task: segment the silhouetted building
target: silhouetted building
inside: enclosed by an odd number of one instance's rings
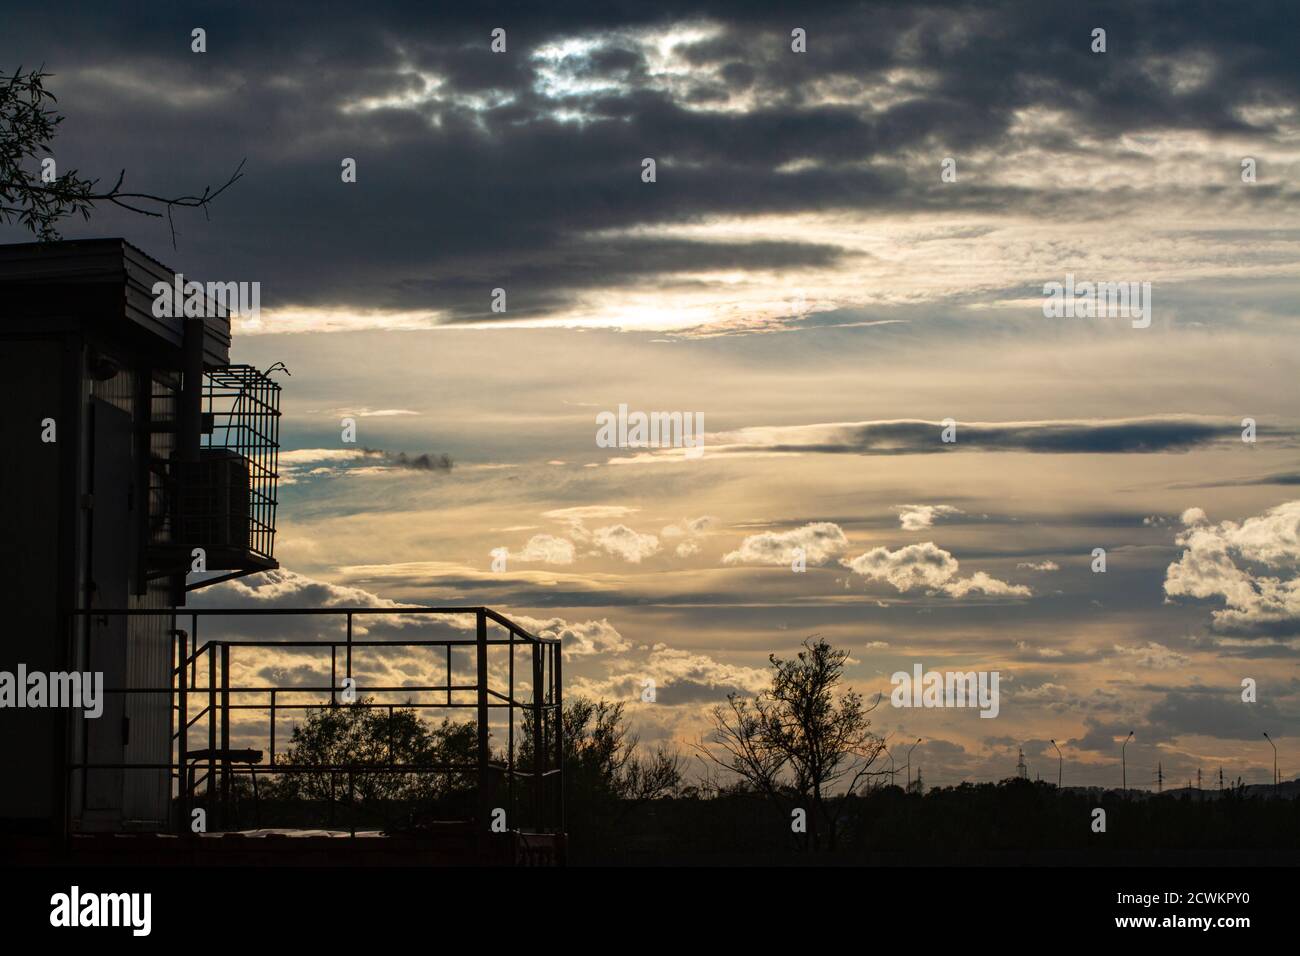
[[[220,842],[203,836],[259,829],[258,774],[284,774],[277,760],[277,721],[295,724],[309,709],[340,705],[473,716],[475,760],[460,769],[473,788],[466,805],[445,806],[384,842],[382,852],[399,862],[556,862],[563,857],[564,833],[561,641],[535,635],[488,607],[404,609],[403,616],[429,623],[414,641],[395,633],[382,647],[416,649],[430,667],[425,682],[355,688],[354,658],[377,642],[354,640],[354,628],[388,615],[387,608],[184,608],[189,590],[279,567],[274,557],[280,388],[264,371],[229,363],[230,321],[223,298],[235,284],[190,284],[123,239],[0,246],[0,350],[10,365],[0,473],[0,523],[9,538],[0,560],[0,589],[11,630],[0,651],[0,835],[9,834],[0,852],[16,851],[39,863],[65,851],[80,860],[110,863],[146,858],[175,863],[221,858]],[[329,664],[315,687],[287,686],[232,681],[236,657],[256,647],[318,652]],[[95,714],[81,707],[11,706],[5,697],[29,673],[72,686],[77,675],[103,676]],[[265,859],[311,860],[323,849],[297,829],[296,849],[251,838]],[[234,715],[262,713],[265,750],[239,740]],[[393,758],[373,772],[441,774],[446,766]],[[231,632],[227,621],[260,617],[264,641]],[[334,819],[334,766],[298,762],[296,772],[320,772],[331,782],[327,818]],[[374,854],[375,841],[351,841],[354,855]],[[252,789],[252,814],[242,813],[241,782]],[[354,773],[336,775],[350,805]],[[371,698],[339,698],[346,686]]]
[[[105,689],[171,687],[176,653],[172,618],[87,612],[176,608],[185,602],[187,573],[197,566],[235,576],[278,567],[273,556],[279,387],[256,369],[229,364],[230,320],[222,305],[204,298],[203,317],[159,317],[154,307],[156,283],[174,284],[175,273],[122,239],[0,245],[0,350],[6,358],[6,404],[0,477],[0,522],[6,533],[0,575],[9,632],[0,649],[0,672],[102,672]],[[102,716],[92,720],[68,709],[22,708],[0,710],[0,830],[35,832],[74,830],[165,830],[169,826],[174,715],[170,693],[105,693]],[[126,771],[112,764],[156,764],[159,769]],[[91,771],[76,769],[85,763],[111,766]]]

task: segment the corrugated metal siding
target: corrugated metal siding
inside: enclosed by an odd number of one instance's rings
[[[150,457],[157,467],[150,472],[149,505],[149,544],[164,545],[172,542],[172,514],[164,477],[160,471],[171,458],[176,446],[175,432],[156,430],[150,436]],[[179,395],[181,375],[171,372],[155,370],[151,402],[151,420],[159,426],[176,426],[178,419]]]
[[[128,687],[171,687],[172,658],[170,634],[174,622],[167,616],[142,616],[129,618],[124,652],[126,656],[125,675]],[[123,751],[123,763],[169,763],[171,759],[172,709],[170,694],[126,694],[124,712],[129,722],[129,739]],[[153,830],[166,828],[169,814],[171,782],[168,770],[130,770],[123,773],[120,817],[123,827]],[[138,423],[135,372],[126,368],[108,381],[92,381],[91,395],[130,413]],[[171,608],[168,580],[159,579],[149,583],[144,594],[137,595],[133,586],[126,605],[130,610]],[[169,455],[174,436],[154,435],[150,442],[161,456]],[[135,493],[136,508],[161,504],[139,488]],[[164,390],[155,384],[154,391]]]
[[[172,687],[174,617],[139,617],[131,633],[131,659],[127,677],[137,686]],[[131,744],[127,749],[127,762],[168,763],[172,760],[172,739],[175,718],[171,695],[136,695],[136,708],[129,712],[132,718]],[[169,772],[136,771],[132,775],[138,778],[134,786],[128,784],[124,798],[124,815],[127,821],[150,823],[159,830],[167,827],[171,804],[172,784]],[[179,375],[158,369],[151,384],[151,419],[156,423],[175,422]],[[156,527],[160,530],[159,538],[169,537],[169,507],[162,488],[151,479],[149,498],[151,539]],[[149,582],[146,594],[132,596],[132,608],[172,608],[170,582],[164,578]],[[153,432],[150,439],[150,457],[157,462],[169,461],[177,440],[173,432]],[[140,725],[138,734],[135,725],[138,717]]]
[[[169,764],[171,757],[172,711],[171,694],[129,694],[125,712],[130,722],[130,738],[125,750],[125,763]],[[172,647],[170,633],[174,625],[173,619],[166,616],[133,617],[128,633],[127,685],[135,687],[171,687]],[[123,784],[123,820],[127,826],[155,830],[165,829],[168,821],[171,785],[169,770],[135,770],[126,773]],[[152,582],[146,594],[131,597],[131,608],[170,608],[170,595],[165,580]]]
[[[136,376],[130,368],[122,370],[112,378],[102,382],[91,377],[91,397],[107,402],[134,417],[135,404],[134,395]]]
[[[175,273],[130,244],[123,242],[124,261],[126,265],[125,308],[127,318],[154,331],[180,347],[183,336],[183,319],[178,317],[158,319],[153,316],[154,296],[152,290],[155,283],[160,281],[175,282]],[[229,316],[224,315],[205,319],[205,362],[214,365],[228,364],[231,337]],[[185,281],[200,281],[199,277],[187,276]]]

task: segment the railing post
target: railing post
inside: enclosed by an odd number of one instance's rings
[[[177,751],[177,773],[176,777],[179,791],[180,817],[178,821],[178,832],[182,835],[189,832],[190,802],[185,769],[188,762],[188,673],[189,663],[187,649],[188,636],[184,630],[175,630],[177,654],[177,681],[179,724]]]
[[[534,642],[532,646],[533,656],[533,789],[533,825],[539,831],[543,830],[545,821],[544,798],[544,778],[547,750],[545,739],[543,677],[542,644]]]
[[[480,838],[486,836],[491,814],[489,787],[489,765],[488,686],[487,622],[485,610],[481,608],[477,611],[476,620],[477,653],[476,658],[477,720],[478,754],[478,797]]]
[[[222,690],[221,747],[224,752],[228,753],[230,746],[230,721],[229,717],[230,699],[229,676],[229,645],[223,642],[221,648],[221,686]],[[228,827],[231,792],[231,767],[229,759],[222,759],[222,779],[221,788],[222,810],[221,818],[223,830]]]
[[[216,776],[217,720],[216,679],[216,645],[208,642],[208,748],[209,752],[206,795],[207,809],[210,828],[212,822],[211,818],[217,813],[216,803],[213,799]]]
[[[515,693],[515,655],[516,633],[512,627],[507,629],[509,656],[508,679],[508,710],[506,777],[507,805],[510,819],[514,819],[517,808],[515,797],[514,725],[516,700]]]
[[[562,679],[562,643],[558,638],[554,648],[554,657],[553,662],[554,670],[555,692],[554,696],[555,716],[557,803],[558,830],[562,835],[565,831],[564,792],[564,722]]]
[[[337,702],[336,692],[337,680],[337,641],[332,639],[330,644],[331,658],[330,701],[331,706],[335,706]],[[335,772],[331,769],[329,779],[330,794],[329,801],[329,817],[330,827],[333,828],[335,817],[335,785],[336,781]]]
[[[190,686],[198,688],[197,676],[198,644],[198,617],[197,613],[191,613],[190,649],[188,657],[191,669],[190,676]]]

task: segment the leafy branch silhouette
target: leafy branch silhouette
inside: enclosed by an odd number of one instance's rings
[[[25,73],[21,66],[11,75],[0,74],[0,222],[21,224],[42,242],[59,240],[58,221],[78,214],[87,222],[96,203],[110,203],[134,213],[155,218],[166,218],[175,249],[176,231],[173,214],[176,209],[198,208],[208,217],[210,204],[241,178],[246,160],[242,160],[228,179],[218,187],[205,186],[201,194],[169,197],[123,189],[127,170],[120,171],[111,189],[100,190],[100,179],[83,178],[75,168],[48,180],[23,168],[24,160],[39,161],[52,153],[51,144],[64,118],[49,106],[58,102],[56,96],[45,88],[44,80],[52,75],[40,68]]]

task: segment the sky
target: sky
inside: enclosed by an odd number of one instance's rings
[[[379,2],[288,11],[245,2],[126,15],[90,4],[6,10],[0,57],[4,70],[44,65],[65,119],[54,146],[58,166],[159,194],[188,194],[246,167],[209,214],[178,215],[175,248],[166,224],[110,209],[62,226],[64,238],[123,236],[190,279],[260,282],[261,314],[236,320],[235,362],[285,365],[276,572],[199,591],[203,606],[489,605],[564,644],[566,692],[623,701],[642,740],[695,752],[718,702],[765,687],[771,654],[789,658],[814,633],[850,653],[844,683],[874,699],[877,730],[934,785],[1009,777],[1022,747],[1031,774],[1054,780],[1060,743],[1066,784],[1116,786],[1124,737],[1130,785],[1182,784],[1197,772],[1268,783],[1274,737],[1289,780],[1300,726],[1300,483],[1296,369],[1300,354],[1300,80],[1295,9],[1284,4],[819,4],[816,13],[785,4],[478,4],[472,13]],[[890,676],[922,669],[1000,673],[1000,712],[892,706]],[[703,416],[703,453],[598,444],[598,415],[628,410]],[[1149,282],[1146,318],[1045,314],[1047,283]],[[248,679],[319,682],[329,655],[251,655],[237,665]],[[360,662],[361,683],[415,684],[442,672],[406,651]],[[408,634],[428,627],[394,614],[373,632]],[[18,226],[0,226],[0,242],[27,241]]]

